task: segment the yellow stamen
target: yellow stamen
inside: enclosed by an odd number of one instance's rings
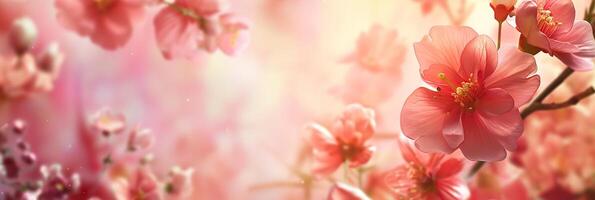
[[[446,77],[444,73],[438,73],[438,77],[442,80],[446,82],[444,83],[447,83],[450,88],[451,86],[451,89],[456,90],[457,86],[451,81]]]

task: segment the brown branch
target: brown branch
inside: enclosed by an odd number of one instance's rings
[[[583,99],[592,95],[595,94],[595,88],[591,86],[582,92],[579,93],[573,96],[567,100],[563,102],[559,103],[548,103],[550,104],[538,103],[532,104],[531,106],[526,108],[523,113],[522,117],[524,118],[528,115],[534,112],[544,110],[551,110],[563,108],[575,105]]]

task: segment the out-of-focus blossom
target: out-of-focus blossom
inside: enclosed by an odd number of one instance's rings
[[[420,2],[422,6],[422,13],[425,15],[429,14],[433,9],[436,4],[445,4],[445,0],[414,0],[414,1]]]
[[[501,23],[505,21],[508,16],[513,10],[516,3],[516,0],[491,0],[490,2],[490,6],[493,10],[494,12],[494,16],[497,21]]]
[[[592,58],[595,57],[595,41],[592,32],[592,28],[590,24],[583,20],[579,20],[575,21],[575,9],[572,0],[524,0],[516,10],[516,22],[517,28],[522,35],[521,42],[525,41],[530,45],[559,58],[564,64],[573,69],[579,71],[591,70],[593,66]],[[525,47],[525,51],[529,51],[530,47]]]
[[[63,173],[62,166],[58,164],[54,164],[49,166],[41,166],[40,169],[42,176],[43,176],[44,184],[41,190],[40,199],[62,199],[66,198],[71,194],[77,191],[80,185],[80,179],[78,174],[74,174],[67,178]]]
[[[332,187],[328,195],[327,200],[370,200],[370,199],[363,191],[356,187],[346,184],[347,183],[338,182]]]
[[[331,93],[341,96],[344,101],[348,103],[359,103],[366,106],[375,107],[392,97],[399,82],[401,77],[402,66],[406,53],[406,48],[398,38],[396,30],[388,29],[378,25],[373,25],[369,31],[361,34],[358,39],[356,50],[345,58],[343,61],[356,64],[348,71],[343,85],[331,89]]]
[[[228,55],[233,55],[246,48],[249,41],[250,36],[247,23],[233,14],[226,12],[226,5],[218,0],[202,0],[198,1],[180,0],[176,0],[160,11],[154,19],[155,33],[157,41],[162,53],[166,59],[171,59],[175,57],[193,57],[200,49],[213,54],[218,48]]]
[[[401,113],[401,128],[406,136],[415,140],[416,147],[425,152],[440,152],[451,153],[458,148],[470,160],[494,161],[506,158],[506,150],[513,151],[516,147],[517,141],[523,131],[523,123],[518,108],[530,100],[539,86],[540,80],[538,75],[531,75],[536,69],[534,57],[509,47],[497,52],[496,46],[490,38],[484,35],[479,36],[473,29],[465,27],[439,26],[431,29],[429,35],[414,45],[416,56],[420,64],[420,71],[423,81],[438,89],[435,91],[422,87],[415,90],[406,100]]]
[[[57,11],[57,17],[63,26],[78,33],[82,36],[88,36],[96,44],[105,49],[113,50],[123,46],[130,38],[133,32],[133,26],[142,18],[147,1],[145,0],[57,0],[55,4]]]
[[[221,19],[222,32],[217,38],[219,48],[226,54],[232,56],[239,52],[243,51],[248,45],[250,40],[250,35],[248,23],[233,14],[226,14],[220,17],[220,21]]]
[[[129,174],[123,174],[118,177],[114,177],[114,180],[112,184],[112,188],[116,195],[116,199],[121,200],[127,200],[131,199],[138,200],[158,200],[163,199],[162,192],[162,188],[152,171],[147,168],[142,167],[137,169]]]
[[[32,90],[33,85],[35,80],[35,76],[37,73],[37,66],[34,57],[30,54],[27,53],[17,57],[11,57],[9,62],[4,65],[5,66],[0,66],[2,69],[2,73],[0,76],[3,76],[1,84],[4,94],[10,97],[16,97],[21,96]]]
[[[474,176],[472,181],[469,186],[471,190],[470,200],[482,200],[486,199],[501,200],[529,200],[529,193],[521,178],[513,172],[515,168],[511,167],[510,163],[504,162],[493,162],[495,163],[490,163],[481,170]]]
[[[37,37],[37,30],[35,25],[31,19],[27,18],[21,18],[14,21],[11,30],[9,37],[10,37],[9,41],[12,46],[13,50],[18,54],[23,54],[31,49]]]
[[[52,90],[54,81],[57,79],[64,59],[64,54],[61,52],[57,43],[51,43],[47,48],[43,54],[39,57],[38,62],[38,72],[36,75],[34,86],[37,90],[44,91],[46,92]]]
[[[366,143],[372,137],[375,131],[375,126],[374,111],[366,108],[358,104],[352,104],[347,107],[342,114],[334,123],[330,131],[318,124],[314,124],[307,127],[310,137],[310,141],[313,147],[313,151],[316,162],[316,166],[314,172],[321,175],[327,175],[333,173],[342,163],[347,162],[351,168],[358,167],[368,162],[375,151],[375,147]]]
[[[119,134],[125,129],[126,125],[126,120],[124,115],[113,111],[108,108],[104,108],[99,111],[92,116],[91,123],[91,128],[99,132],[107,137],[113,134]]]
[[[145,149],[149,148],[154,142],[155,140],[154,136],[151,131],[151,130],[138,127],[134,128],[129,134],[128,142],[127,143],[127,147],[129,151],[133,151]]]
[[[169,173],[170,180],[166,186],[166,191],[168,195],[179,198],[183,199],[188,197],[192,192],[193,183],[192,182],[192,177],[194,173],[194,169],[190,168],[186,169],[185,170],[181,168],[176,166],[171,169]]]
[[[387,184],[394,192],[397,199],[434,199],[451,200],[466,199],[470,196],[470,192],[465,181],[461,178],[459,174],[462,170],[463,165],[462,161],[454,158],[444,160],[444,154],[430,154],[426,161],[416,152],[406,138],[400,138],[399,145],[402,155],[406,163],[396,168],[387,174],[385,180]]]
[[[350,62],[354,62],[362,68],[376,72],[385,72],[393,74],[399,74],[401,70],[401,65],[404,61],[405,53],[406,48],[399,39],[396,30],[386,28],[377,24],[372,26],[368,32],[365,32],[360,35],[357,42],[357,48],[354,53],[348,56],[345,61]]]

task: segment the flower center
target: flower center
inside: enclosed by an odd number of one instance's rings
[[[447,78],[444,73],[439,73],[438,75],[440,79],[446,82],[453,91],[450,95],[454,98],[454,102],[458,104],[466,110],[473,111],[476,99],[475,97],[478,89],[477,84],[474,80],[472,74],[467,81],[460,82],[460,86],[455,85],[452,81]]]
[[[108,9],[114,2],[114,0],[93,0],[98,10],[102,12]]]
[[[558,26],[562,24],[561,22],[556,21],[554,17],[553,18],[552,13],[551,11],[546,9],[540,8],[538,11],[538,17],[537,15],[538,21],[538,26],[541,32],[545,33],[548,36],[552,34],[557,30]]]

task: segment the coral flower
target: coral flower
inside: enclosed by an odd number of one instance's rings
[[[311,135],[310,141],[314,149],[314,156],[317,162],[314,170],[316,174],[327,175],[333,172],[343,163],[348,161],[351,168],[358,167],[368,162],[375,150],[374,146],[366,144],[374,133],[375,129],[374,111],[366,108],[358,104],[353,104],[348,106],[341,116],[335,122],[331,131],[317,124],[309,125],[308,129]]]
[[[117,134],[122,132],[126,126],[126,120],[123,114],[115,112],[108,108],[104,108],[95,113],[91,118],[91,128],[96,131],[100,132],[102,134],[107,137],[113,134]]]
[[[495,19],[499,22],[502,23],[513,10],[516,3],[516,0],[491,0],[490,5],[490,6],[494,11],[495,15]]]
[[[360,189],[344,183],[336,183],[331,189],[327,198],[327,200],[370,200],[370,198],[361,190]]]
[[[134,171],[127,177],[116,177],[112,185],[113,190],[117,196],[116,199],[121,200],[126,200],[130,199],[139,200],[159,200],[164,198],[161,192],[162,189],[160,184],[153,173],[149,169],[145,168],[140,168]]]
[[[142,18],[147,0],[57,0],[55,4],[57,11],[58,20],[67,28],[72,30],[83,36],[89,36],[92,41],[103,48],[110,50],[116,49],[124,45],[130,38],[133,32],[133,25]]]
[[[249,25],[242,19],[238,17],[233,14],[226,14],[221,17],[222,33],[218,37],[218,47],[226,54],[232,56],[244,50],[248,46],[250,39]]]
[[[526,0],[520,4],[516,11],[516,22],[517,28],[525,39],[527,43],[541,50],[557,57],[565,64],[572,69],[579,71],[583,71],[592,69],[593,65],[591,58],[595,57],[595,43],[591,26],[588,22],[581,20],[575,21],[575,9],[571,0]]]
[[[438,90],[435,91],[422,87],[415,90],[407,99],[401,113],[401,127],[405,135],[414,140],[417,147],[422,151],[430,153],[435,152],[450,153],[459,148],[466,157],[471,160],[493,161],[505,159],[506,155],[505,149],[511,151],[515,149],[517,140],[523,132],[523,124],[518,107],[526,103],[531,99],[538,87],[540,80],[537,75],[530,76],[536,69],[535,60],[530,54],[524,53],[512,48],[506,48],[498,52],[494,43],[489,37],[483,35],[479,36],[475,31],[467,27],[438,26],[431,29],[429,35],[414,46],[417,59],[421,65],[420,72],[423,80]]]
[[[399,146],[403,157],[407,163],[394,169],[386,175],[385,180],[387,185],[394,191],[397,198],[401,200],[405,198],[415,200],[430,199],[453,200],[466,199],[470,196],[470,192],[465,182],[459,175],[462,169],[463,165],[462,161],[454,158],[444,160],[444,154],[430,154],[426,161],[422,161],[421,156],[417,154],[405,138],[400,138]]]

